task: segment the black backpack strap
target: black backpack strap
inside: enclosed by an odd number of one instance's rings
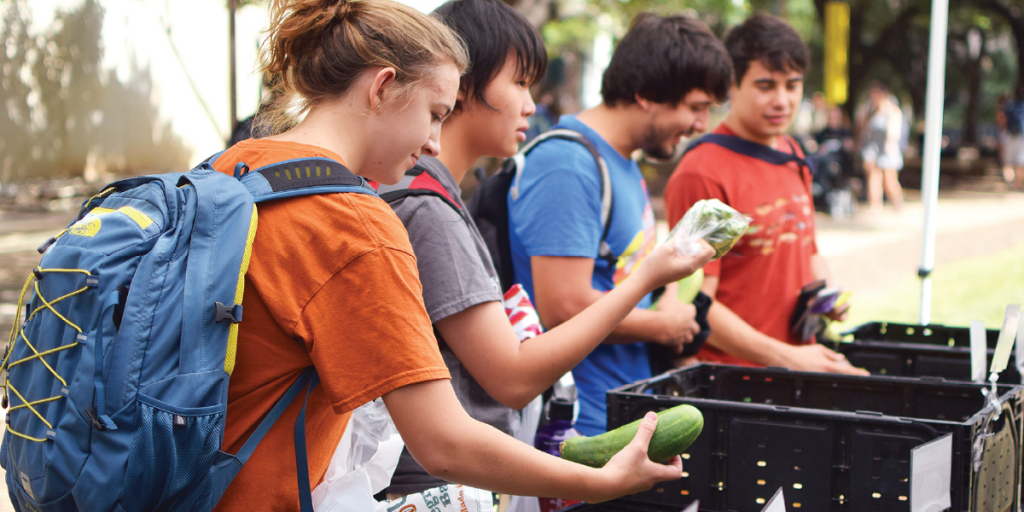
[[[613,252],[607,242],[607,238],[610,230],[614,203],[613,192],[610,175],[607,165],[592,142],[585,136],[577,131],[563,128],[559,128],[545,132],[534,139],[510,159],[515,163],[516,174],[512,181],[510,190],[513,200],[517,199],[519,194],[519,181],[526,157],[536,146],[545,141],[553,139],[565,140],[581,144],[590,152],[598,167],[600,178],[601,202],[601,223],[603,230],[599,244],[598,259],[603,260],[613,267],[617,264],[618,258]]]
[[[306,195],[345,192],[352,192],[376,195],[376,192],[365,179],[354,174],[342,164],[332,159],[320,157],[310,157],[283,161],[250,171],[244,162],[237,163],[234,174],[252,194],[256,202]]]
[[[686,151],[687,153],[703,143],[713,143],[736,153],[758,159],[774,165],[784,165],[792,162],[801,165],[806,165],[805,161],[797,155],[792,142],[785,138],[793,150],[792,154],[779,151],[764,145],[747,140],[737,136],[715,133],[711,133],[701,137],[689,145]]]
[[[426,169],[417,165],[407,171],[401,180],[396,185],[381,185],[377,190],[379,196],[390,204],[407,197],[420,196],[432,196],[440,199],[460,215],[464,221],[469,222],[461,207],[447,194],[442,184],[429,174]]]
[[[261,174],[265,177],[274,192],[313,186],[364,186],[369,187],[365,179],[355,175],[341,163],[328,158],[312,157],[284,161],[253,170],[250,172]]]
[[[813,175],[814,169],[808,161],[798,156],[796,148],[789,136],[783,136],[792,152],[788,153],[782,152],[764,145],[750,141],[734,135],[711,133],[703,136],[691,143],[684,152],[684,156],[698,146],[705,143],[709,143],[717,145],[736,153],[761,160],[773,165],[781,166],[790,163],[796,163],[802,175],[804,170]]]

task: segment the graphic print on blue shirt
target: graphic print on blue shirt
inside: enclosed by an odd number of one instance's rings
[[[538,145],[527,157],[521,173],[518,200],[508,198],[511,248],[515,278],[535,298],[530,261],[531,256],[585,257],[595,259],[592,287],[600,291],[609,291],[633,271],[641,259],[651,252],[656,244],[655,221],[645,182],[637,164],[622,156],[594,131],[572,116],[561,116],[557,128],[568,128],[579,132],[592,141],[607,164],[612,184],[614,207],[607,242],[619,259],[614,268],[596,258],[602,231],[600,209],[600,177],[596,162],[583,145],[563,140],[551,140]],[[592,436],[605,431],[607,420],[605,395],[608,390],[651,377],[647,351],[643,343],[600,345],[573,370],[580,401],[580,413],[576,428],[585,435]],[[649,295],[637,307],[648,308],[650,304]]]

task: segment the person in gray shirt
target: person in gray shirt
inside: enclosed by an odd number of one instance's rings
[[[416,256],[426,306],[458,399],[470,416],[509,434],[520,410],[571,369],[604,340],[615,326],[653,289],[684,278],[708,262],[714,253],[707,244],[699,255],[690,257],[679,255],[666,243],[646,258],[630,279],[569,321],[550,331],[520,343],[502,305],[502,291],[485,243],[465,208],[458,184],[480,156],[509,157],[516,153],[535,107],[528,88],[543,75],[547,60],[544,45],[536,29],[517,11],[498,0],[452,0],[434,11],[467,42],[472,65],[462,78],[458,100],[441,133],[441,151],[438,158],[423,156],[405,178],[429,180],[435,194],[407,196],[390,203],[407,229]],[[446,483],[429,475],[404,451],[387,493],[389,498],[422,491]]]

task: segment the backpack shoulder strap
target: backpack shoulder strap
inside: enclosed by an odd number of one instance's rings
[[[790,163],[795,163],[800,167],[801,171],[806,168],[808,172],[814,172],[808,161],[798,155],[793,142],[788,135],[784,137],[792,152],[788,153],[782,152],[761,144],[755,143],[734,135],[711,133],[703,136],[690,144],[684,152],[684,156],[701,144],[709,143],[717,145],[736,153],[761,160],[773,165],[784,165]]]
[[[525,146],[510,159],[514,165],[505,167],[515,174],[510,189],[510,193],[513,200],[517,200],[519,193],[519,179],[522,174],[517,171],[524,167],[526,156],[538,145],[548,140],[555,139],[565,140],[583,145],[593,157],[598,167],[600,178],[601,202],[601,224],[603,229],[599,244],[598,258],[605,261],[610,265],[616,265],[618,258],[614,254],[606,241],[610,230],[614,201],[609,170],[606,163],[599,153],[595,145],[584,135],[574,130],[563,128],[559,128],[545,132],[534,139]]]
[[[234,174],[250,192],[256,202],[299,196],[330,193],[349,192],[376,195],[376,191],[368,184],[367,180],[354,174],[343,165],[335,160],[319,157],[311,157],[284,161],[250,171],[243,161],[236,164]]]
[[[453,199],[447,189],[435,178],[427,172],[425,168],[418,165],[407,171],[401,180],[396,185],[380,185],[377,190],[380,197],[390,204],[407,197],[428,195],[439,198],[460,215],[464,221],[468,221],[461,208]]]
[[[764,145],[749,141],[737,136],[724,134],[712,133],[703,136],[689,145],[686,151],[688,153],[698,146],[705,143],[711,143],[722,147],[736,153],[758,159],[774,165],[783,165],[791,162],[806,166],[804,159],[798,156],[792,143],[786,135],[785,139],[794,153],[787,153],[776,150]]]

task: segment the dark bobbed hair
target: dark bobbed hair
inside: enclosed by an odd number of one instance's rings
[[[725,48],[704,23],[696,19],[680,15],[663,17],[653,13],[644,13],[635,17],[628,32],[619,43],[603,76],[601,93],[604,103],[609,106],[635,103],[637,95],[649,101],[677,105],[692,90],[702,90],[721,102],[726,100],[732,80],[732,68]]]
[[[808,48],[796,31],[783,19],[764,13],[758,13],[748,19],[743,23],[732,28],[726,33],[724,42],[732,61],[736,85],[740,84],[752,61],[759,61],[770,70],[779,72],[792,71],[803,73],[807,71],[810,62]]]
[[[538,31],[522,14],[500,0],[451,0],[438,7],[433,13],[446,25],[461,37],[468,48],[470,65],[460,82],[460,91],[468,98],[472,98],[491,108],[483,94],[486,87],[500,71],[511,54],[515,55],[517,72],[522,74],[532,86],[544,76],[547,65],[547,56],[544,43]]]

